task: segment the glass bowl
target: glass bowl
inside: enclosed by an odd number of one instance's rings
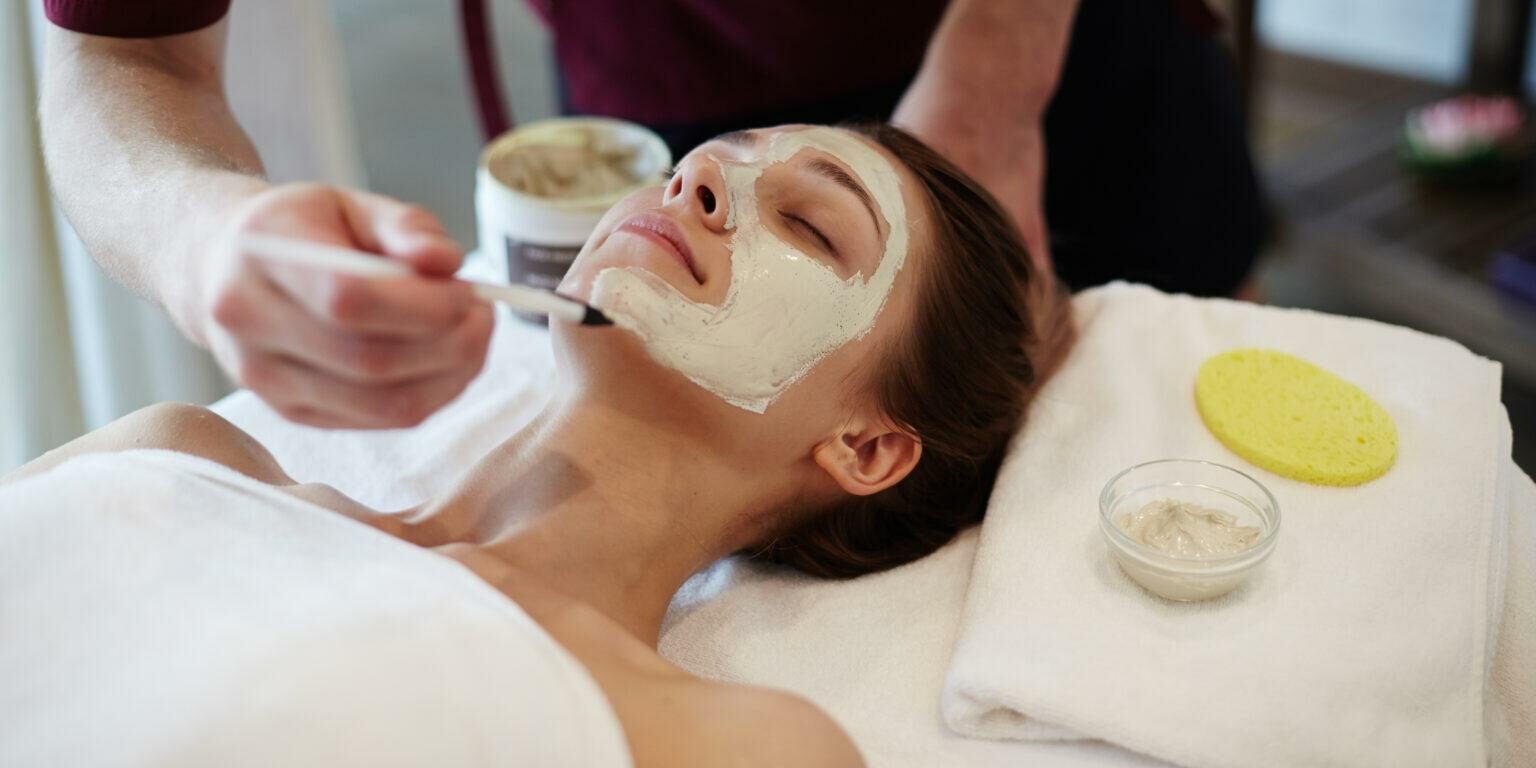
[[[1211,462],[1186,459],[1167,459],[1138,464],[1115,475],[1105,486],[1099,498],[1101,530],[1114,558],[1128,576],[1155,594],[1174,601],[1195,601],[1218,597],[1240,586],[1259,568],[1273,550],[1281,522],[1280,509],[1272,494],[1254,478],[1233,468]],[[1116,524],[1120,515],[1158,500],[1174,500],[1216,509],[1234,516],[1238,525],[1261,527],[1262,532],[1255,545],[1238,552],[1194,557],[1170,554],[1135,541]]]

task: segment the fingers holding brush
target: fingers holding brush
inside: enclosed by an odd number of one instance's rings
[[[419,208],[359,191],[313,185],[284,185],[257,196],[234,222],[227,240],[213,250],[205,274],[206,340],[225,372],[292,420],[321,427],[392,428],[413,426],[458,395],[483,366],[494,321],[494,310],[466,284],[451,278],[462,257],[433,216]],[[311,265],[264,258],[245,243],[261,237],[353,251],[369,269],[360,274],[340,273]]]
[[[371,429],[407,428],[417,425],[462,393],[473,376],[456,371],[396,383],[373,385],[358,384],[338,378],[327,372],[282,354],[256,353],[245,362],[242,371],[254,388],[276,393],[267,401],[288,420],[313,426]]]
[[[227,305],[222,316],[226,326],[240,330],[245,341],[256,350],[287,356],[343,380],[365,385],[391,384],[462,370],[472,376],[483,364],[494,322],[490,304],[472,300],[466,303],[451,322],[431,331],[406,334],[366,332],[342,328],[314,314],[309,308],[283,295],[277,286],[255,282],[247,289],[252,298]],[[257,308],[280,308],[284,311],[247,311]]]

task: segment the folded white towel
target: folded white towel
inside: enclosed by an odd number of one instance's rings
[[[1510,444],[1499,396],[1499,367],[1448,341],[1379,323],[1220,301],[1201,301],[1119,283],[1078,296],[1074,305],[1082,336],[1067,366],[1046,387],[1003,467],[988,513],[942,705],[946,721],[960,733],[991,738],[1042,739],[1097,738],[1186,765],[1485,765],[1484,700],[1491,662],[1490,632],[1501,607],[1503,507],[1496,498]],[[1138,462],[1167,457],[1203,458],[1239,467],[1271,488],[1284,513],[1278,546],[1262,572],[1244,588],[1212,603],[1176,604],[1152,596],[1124,575],[1110,558],[1098,528],[1097,495],[1111,475]],[[1309,359],[1366,389],[1396,420],[1400,444],[1396,466],[1375,482],[1354,488],[1323,488],[1285,479],[1253,467],[1225,449],[1202,425],[1191,396],[1195,371],[1208,356],[1240,345],[1276,348]]]

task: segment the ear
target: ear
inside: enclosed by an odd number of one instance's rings
[[[906,477],[918,463],[921,453],[921,443],[916,436],[885,423],[854,420],[838,434],[817,446],[813,452],[814,461],[847,493],[857,496],[867,496],[891,487]]]

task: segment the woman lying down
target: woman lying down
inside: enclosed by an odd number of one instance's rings
[[[0,485],[0,539],[29,533],[34,564],[62,556],[41,532],[73,524],[76,507],[110,505],[126,533],[69,556],[79,572],[90,572],[189,529],[229,523],[214,536],[156,554],[155,568],[200,568],[176,594],[134,595],[126,576],[97,575],[124,595],[102,599],[100,610],[152,611],[167,600],[184,599],[204,613],[187,621],[194,637],[165,628],[105,628],[93,648],[143,640],[133,633],[160,631],[186,676],[210,675],[223,637],[259,645],[331,590],[348,600],[395,582],[376,566],[383,550],[355,559],[319,553],[370,573],[366,585],[342,572],[291,585],[300,551],[339,532],[472,573],[510,599],[590,675],[622,729],[624,750],[636,765],[860,765],[860,754],[837,724],[813,705],[788,693],[697,679],[666,661],[655,650],[668,603],[688,576],[723,556],[742,551],[828,578],[853,577],[923,557],[981,518],[997,467],[1031,396],[1071,342],[1067,302],[1049,272],[1031,260],[1002,212],[986,194],[928,148],[891,126],[840,128],[791,126],[722,136],[691,152],[664,186],[636,192],[605,215],[561,287],[614,317],[615,328],[551,327],[559,378],[552,401],[532,423],[484,457],[441,496],[402,512],[372,510],[324,485],[294,483],[260,444],[212,413],[190,406],[151,406],[21,467]],[[363,676],[370,693],[346,699],[360,720],[406,685],[391,678],[424,666],[422,646],[477,662],[471,644],[409,645],[428,621],[365,630],[405,645]],[[281,693],[293,666],[274,663],[258,680],[210,682],[199,707],[244,706],[242,718]],[[564,717],[552,697],[541,712],[526,712],[526,737],[558,739]],[[269,606],[260,626],[224,627],[219,607],[232,601]],[[121,712],[94,719],[90,703],[71,711],[78,734],[120,727]],[[322,700],[292,724],[295,739],[313,739],[328,705]],[[342,696],[323,671],[294,683],[314,697]],[[72,642],[77,632],[50,630],[31,640],[40,655]],[[279,532],[248,533],[253,505],[283,524]],[[273,580],[242,588],[239,570],[273,568]],[[98,680],[32,680],[33,686],[105,685]],[[575,742],[543,747],[577,765]],[[192,728],[215,718],[201,711],[174,713]],[[144,694],[158,706],[188,706],[190,700]],[[166,682],[153,677],[123,688],[138,693]],[[517,757],[487,742],[474,754]],[[447,728],[475,712],[441,712]],[[476,685],[444,674],[437,687]],[[14,560],[0,580],[24,575]]]

